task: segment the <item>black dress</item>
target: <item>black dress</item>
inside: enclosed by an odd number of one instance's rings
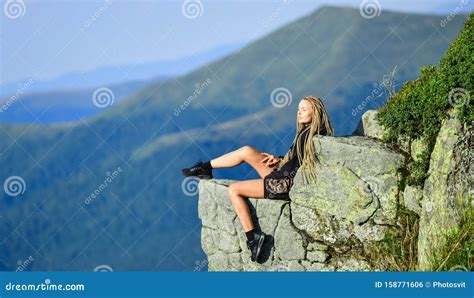
[[[290,200],[289,196],[289,192],[293,184],[293,180],[300,165],[300,161],[297,156],[297,151],[293,149],[293,153],[288,162],[284,164],[279,171],[276,166],[271,173],[264,177],[264,198],[271,199]],[[304,159],[304,152],[303,148],[308,136],[310,127],[311,126],[307,125],[297,134],[302,136],[299,140],[299,145]],[[294,148],[294,142],[289,151],[290,153],[292,148]]]

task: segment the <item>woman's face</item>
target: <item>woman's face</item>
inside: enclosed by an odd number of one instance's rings
[[[297,118],[298,122],[298,123],[305,124],[311,123],[313,112],[311,103],[307,100],[302,99],[304,100],[301,100],[298,106]]]

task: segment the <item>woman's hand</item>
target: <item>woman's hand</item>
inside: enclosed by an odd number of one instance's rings
[[[267,166],[271,168],[272,168],[280,163],[280,158],[276,157],[271,154],[262,152],[261,155],[265,156],[264,157],[261,162],[264,163],[266,163],[266,167]]]

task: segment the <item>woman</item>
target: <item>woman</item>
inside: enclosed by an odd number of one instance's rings
[[[289,192],[293,184],[293,179],[300,165],[309,171],[303,171],[303,179],[305,183],[311,178],[314,182],[316,178],[315,171],[317,160],[312,136],[327,135],[333,135],[333,129],[322,100],[318,97],[306,96],[299,102],[297,116],[297,133],[289,150],[285,156],[276,157],[268,153],[262,152],[250,146],[244,146],[239,149],[205,162],[200,161],[190,168],[182,169],[183,176],[196,176],[203,179],[212,179],[212,168],[233,167],[245,162],[251,165],[259,174],[263,178],[232,183],[228,188],[228,196],[238,216],[247,237],[247,246],[251,253],[251,261],[257,261],[266,235],[262,232],[255,231],[246,198],[259,198],[289,200]]]

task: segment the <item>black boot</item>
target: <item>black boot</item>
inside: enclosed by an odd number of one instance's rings
[[[199,161],[191,167],[182,169],[182,172],[183,176],[187,177],[192,176],[197,176],[198,178],[205,179],[211,179],[213,178],[212,173],[212,169],[206,169],[202,167],[202,161]]]
[[[251,261],[255,262],[257,261],[262,249],[265,237],[265,234],[262,232],[254,232],[254,240],[250,241],[251,242],[247,241],[247,246],[251,253]]]

